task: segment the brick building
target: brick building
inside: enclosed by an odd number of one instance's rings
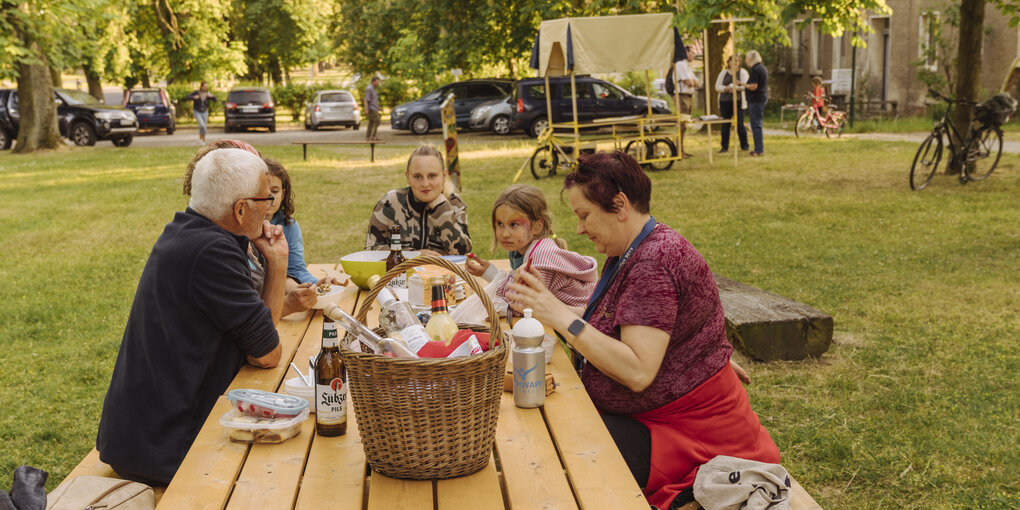
[[[923,58],[927,45],[935,45],[936,26],[941,26],[943,38],[956,42],[956,29],[946,22],[949,0],[886,0],[893,13],[886,15],[871,15],[869,19],[873,32],[865,35],[867,48],[857,48],[856,64],[857,96],[868,109],[894,109],[900,113],[913,113],[924,109],[926,85],[918,79],[919,66],[915,64]],[[852,48],[848,34],[836,38],[822,34],[820,21],[810,21],[801,26],[792,23],[788,30],[793,45],[778,49],[777,62],[768,64],[773,73],[770,95],[775,100],[796,102],[811,90],[812,76],[821,76],[837,102],[845,102],[849,96],[849,81],[852,64]],[[1020,28],[1009,28],[1009,18],[1003,15],[989,3],[986,7],[981,79],[981,97],[985,98],[999,90],[1011,66],[1020,53]],[[946,73],[940,57],[925,60],[921,63],[933,72]]]

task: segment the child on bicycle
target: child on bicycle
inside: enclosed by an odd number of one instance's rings
[[[817,76],[812,79],[813,87],[811,94],[812,107],[816,109],[818,113],[818,118],[824,118],[826,114],[826,99],[827,97],[825,89],[822,83],[821,77]]]
[[[564,241],[553,234],[551,215],[542,191],[536,187],[528,185],[514,185],[503,191],[494,202],[491,220],[494,233],[493,250],[497,244],[507,250],[512,270],[510,274],[500,270],[489,262],[474,254],[469,254],[465,267],[468,272],[491,282],[498,279],[503,282],[496,292],[499,297],[505,298],[508,285],[518,270],[532,266],[541,272],[545,284],[556,297],[569,306],[584,307],[595,287],[598,279],[596,259],[567,250]]]

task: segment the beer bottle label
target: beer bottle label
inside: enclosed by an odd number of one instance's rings
[[[320,384],[316,384],[316,421],[321,424],[326,425],[336,425],[346,422],[346,402],[347,392],[342,380],[339,378],[334,378],[328,385]]]
[[[391,288],[398,289],[396,288],[402,289],[407,287],[407,282],[406,273],[401,273],[393,278],[388,282],[387,286]]]
[[[336,347],[338,344],[338,335],[336,323],[332,320],[328,320],[323,322],[322,337],[322,347],[327,348]]]

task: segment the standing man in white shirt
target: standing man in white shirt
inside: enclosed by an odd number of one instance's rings
[[[693,95],[702,84],[693,72],[687,59],[676,62],[675,67],[675,76],[679,85],[679,94],[677,107],[678,113],[690,114],[692,110],[693,100]],[[686,123],[681,123],[680,151],[683,158],[692,157],[684,149],[684,139],[686,128]]]

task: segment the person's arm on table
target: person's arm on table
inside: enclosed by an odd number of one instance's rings
[[[263,228],[263,234],[257,238],[250,240],[266,259],[266,269],[265,280],[261,296],[267,307],[271,310],[274,325],[278,323],[282,315],[286,286],[286,274],[289,249],[281,227],[272,225],[268,221],[264,221]]]
[[[659,371],[669,340],[669,333],[652,327],[636,325],[625,325],[621,327],[621,339],[618,341],[587,325],[576,337],[568,333],[569,326],[580,317],[576,314],[576,309],[568,306],[555,297],[543,284],[541,275],[535,267],[529,272],[519,272],[519,277],[525,284],[511,283],[509,294],[513,294],[513,308],[520,313],[525,308],[532,308],[535,318],[564,335],[570,345],[587,358],[594,366],[614,380],[636,392],[642,391],[650,385]]]

